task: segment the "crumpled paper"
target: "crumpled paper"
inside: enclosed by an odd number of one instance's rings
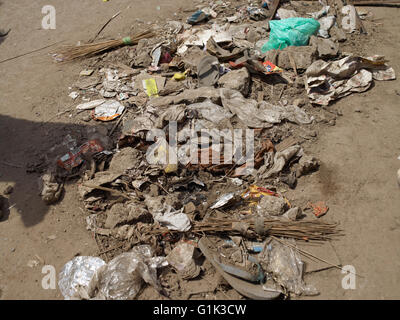
[[[395,73],[393,69],[387,65],[383,56],[376,55],[372,57],[366,58],[350,55],[336,61],[326,62],[322,60],[317,60],[306,69],[306,87],[307,93],[312,103],[326,106],[332,101],[348,95],[354,92],[363,92],[369,89],[372,83],[373,79],[378,80],[391,80],[395,79]]]

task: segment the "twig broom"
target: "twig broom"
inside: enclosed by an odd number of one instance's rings
[[[56,60],[62,62],[66,62],[91,56],[113,49],[126,45],[135,45],[140,41],[138,40],[154,37],[155,33],[151,30],[148,30],[143,32],[135,34],[129,37],[127,37],[117,40],[111,40],[95,43],[86,44],[77,46],[68,46],[60,48],[54,55]]]

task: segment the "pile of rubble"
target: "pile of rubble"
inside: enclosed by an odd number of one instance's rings
[[[65,265],[60,275],[59,287],[65,298],[98,299],[146,299],[142,289],[146,282],[162,296],[183,299],[199,295],[203,298],[220,291],[224,296],[232,288],[245,297],[253,299],[272,299],[282,295],[314,295],[319,291],[303,281],[304,263],[300,257],[302,242],[325,241],[341,233],[334,224],[317,219],[329,210],[324,203],[309,204],[310,212],[292,203],[283,195],[286,188],[296,189],[296,180],[319,169],[319,161],[302,148],[303,143],[316,137],[319,126],[325,124],[334,125],[337,115],[322,107],[350,94],[368,90],[374,80],[394,80],[395,75],[382,56],[364,57],[341,51],[348,37],[362,37],[357,33],[366,31],[354,6],[338,6],[342,1],[305,2],[272,0],[250,5],[213,0],[212,6],[202,5],[184,22],[172,20],[161,26],[154,26],[156,36],[140,40],[136,46],[127,46],[89,59],[70,95],[77,103],[77,112],[83,121],[111,124],[105,127],[94,125],[80,147],[75,138],[67,136],[68,153],[58,159],[58,168],[43,176],[42,198],[48,203],[57,202],[62,192],[62,180],[78,177],[79,194],[87,211],[87,227],[95,236],[100,248],[100,257],[76,257]],[[203,279],[209,283],[205,291],[196,292],[194,285]]]

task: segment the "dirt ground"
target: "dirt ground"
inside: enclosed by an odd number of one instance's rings
[[[400,120],[399,99],[400,89],[397,81],[375,82],[374,87],[365,93],[352,95],[339,101],[329,108],[341,111],[334,126],[325,126],[317,141],[306,146],[308,153],[316,156],[322,163],[320,171],[301,180],[292,195],[300,200],[318,199],[326,201],[330,209],[327,215],[331,220],[339,222],[346,235],[334,242],[333,246],[342,265],[353,265],[361,277],[357,277],[356,290],[343,290],[342,285],[343,274],[337,269],[324,270],[305,278],[322,292],[316,299],[400,299],[400,250],[397,245],[400,238],[400,191],[396,181],[396,173],[400,166],[399,124]],[[38,195],[38,173],[26,173],[26,163],[36,163],[44,152],[60,142],[60,138],[75,130],[85,130],[84,125],[69,118],[68,113],[56,116],[72,106],[68,88],[82,68],[82,64],[56,65],[48,55],[49,49],[0,64],[1,86],[0,94],[0,194],[10,185],[15,188],[8,197],[6,207],[10,208],[0,222],[0,299],[63,299],[58,290],[44,290],[41,285],[43,274],[40,266],[32,268],[26,264],[37,255],[46,264],[53,265],[58,272],[65,263],[76,255],[98,255],[99,249],[87,229],[74,184],[67,185],[64,199],[55,206],[45,206]],[[0,31],[12,30],[8,36],[0,39],[0,61],[33,50],[62,41],[73,43],[90,39],[108,19],[118,11],[123,11],[100,36],[107,38],[121,37],[135,28],[137,20],[162,22],[165,18],[186,17],[185,9],[193,9],[193,3],[181,0],[148,1],[112,0],[108,2],[90,0],[69,2],[58,0],[52,1],[57,13],[57,30],[42,30],[41,23],[43,16],[41,9],[48,1],[0,1]],[[384,54],[398,74],[400,68],[400,22],[397,18],[400,11],[394,8],[363,8],[373,13],[376,23],[368,44],[362,51],[367,55]]]

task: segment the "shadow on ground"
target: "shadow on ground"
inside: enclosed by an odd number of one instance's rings
[[[25,227],[31,227],[41,222],[48,211],[50,207],[45,204],[40,197],[39,183],[41,175],[50,167],[55,167],[56,160],[68,151],[68,146],[69,137],[75,140],[78,146],[84,143],[89,131],[94,128],[92,125],[40,122],[34,122],[20,119],[16,119],[8,116],[0,116],[0,168],[0,193],[4,190],[5,186],[10,185],[14,187],[11,194],[3,197],[3,216],[0,220],[0,223],[9,218],[10,212],[10,208],[15,208],[20,215]]]

